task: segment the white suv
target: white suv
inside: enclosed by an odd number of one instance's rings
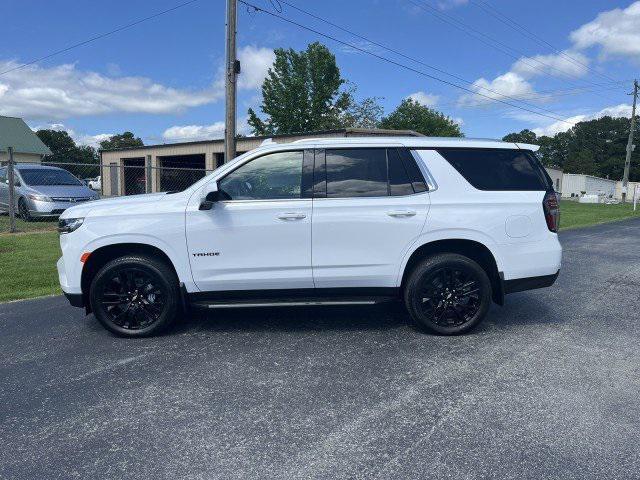
[[[287,305],[366,304],[402,298],[411,318],[419,326],[440,334],[459,334],[477,325],[486,315],[492,301],[503,305],[504,294],[553,285],[561,265],[561,247],[558,240],[559,203],[550,179],[534,154],[535,146],[485,140],[381,137],[375,138],[318,139],[266,145],[234,159],[183,191],[142,195],[93,202],[66,210],[60,220],[62,257],[57,264],[61,286],[72,305],[86,307],[109,331],[128,336],[144,336],[163,330],[190,307],[220,308]]]

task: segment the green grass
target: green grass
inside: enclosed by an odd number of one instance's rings
[[[56,270],[56,261],[61,255],[57,233],[51,232],[44,233],[33,233],[0,235],[0,302],[61,293]]]
[[[21,218],[16,218],[16,226],[18,232],[53,231],[55,231],[57,227],[57,218],[51,219],[45,219],[28,222],[23,221]],[[9,227],[10,223],[9,216],[3,213],[0,217],[0,234],[9,232]]]
[[[60,255],[58,233],[43,231],[55,228],[56,222],[40,222],[26,223],[19,220],[19,229],[32,233],[8,234],[0,234],[0,302],[61,293],[58,281],[55,264]],[[572,201],[561,201],[561,230],[603,223],[633,217],[640,218],[640,209],[634,213],[631,205],[580,204]],[[8,217],[0,217],[0,232],[8,232]]]
[[[561,202],[561,208],[560,229],[563,230],[610,222],[635,217],[640,219],[640,208],[634,213],[632,204],[614,204],[610,205],[604,204],[586,204],[566,200]]]

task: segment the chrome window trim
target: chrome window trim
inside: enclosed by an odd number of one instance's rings
[[[425,179],[428,188],[428,192],[437,191],[438,187],[437,183],[426,165],[426,163],[415,148],[407,147],[417,164]]]

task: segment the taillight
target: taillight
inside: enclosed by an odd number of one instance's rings
[[[558,232],[560,218],[560,214],[559,195],[555,192],[548,192],[545,196],[543,202],[543,209],[545,217],[549,230],[553,232]]]

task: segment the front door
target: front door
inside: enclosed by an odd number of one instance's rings
[[[219,190],[228,200],[216,202],[211,210],[188,209],[186,227],[189,256],[194,282],[201,291],[284,289],[313,288],[311,265],[311,236],[312,198],[303,198],[302,191],[304,154],[302,150],[271,153],[251,160],[218,180]]]
[[[312,260],[316,288],[374,287],[395,287],[400,264],[404,255],[423,229],[429,208],[429,196],[425,182],[409,151],[402,148],[348,148],[344,149],[326,149],[326,162],[316,162],[315,177],[322,176],[321,170],[326,168],[326,184],[324,198],[314,198]]]

